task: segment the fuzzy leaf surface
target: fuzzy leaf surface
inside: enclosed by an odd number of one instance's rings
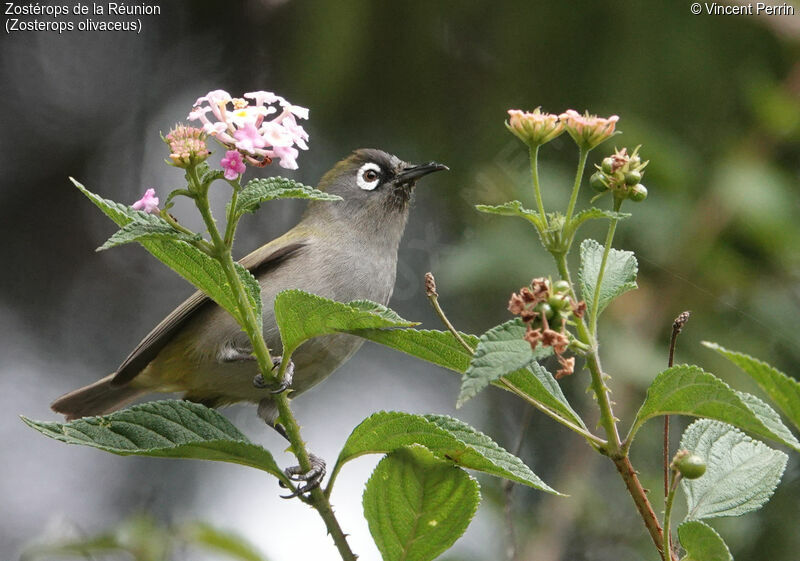
[[[703,522],[694,520],[682,523],[677,530],[681,545],[688,553],[681,561],[734,561],[726,544],[715,530]]]
[[[243,323],[237,308],[237,301],[220,264],[214,259],[188,243],[175,239],[143,239],[139,241],[146,250],[185,279],[198,288],[228,312],[241,324]],[[122,228],[135,221],[146,220],[146,213],[134,210],[130,207],[110,200],[104,199],[86,189],[83,185],[71,178],[74,185],[116,224]]]
[[[100,417],[88,417],[64,423],[37,421],[21,417],[25,423],[48,437],[67,443],[89,446],[122,456],[130,455],[211,460],[235,463],[252,467],[277,475],[282,473],[269,451],[251,442],[223,416],[214,410],[193,402],[174,400],[164,400],[144,403]]]
[[[580,225],[589,220],[596,219],[613,219],[620,220],[631,217],[631,213],[626,213],[618,212],[592,207],[579,212],[573,217],[571,225],[572,227],[572,232],[574,233]]]
[[[480,500],[479,484],[460,468],[437,459],[423,446],[397,450],[381,460],[367,483],[363,498],[364,513],[372,535],[384,561],[431,561],[448,549],[463,534],[475,513]]]
[[[518,458],[501,447],[490,438],[462,421],[447,416],[429,415],[423,416],[400,412],[379,412],[367,418],[353,430],[340,453],[334,472],[338,471],[345,462],[367,454],[387,454],[407,446],[418,445],[425,447],[438,459],[454,463],[464,468],[475,470],[513,481],[554,494],[560,494],[547,485]]]
[[[538,212],[528,209],[523,207],[521,201],[515,200],[498,205],[476,205],[475,208],[480,212],[505,216],[514,216],[522,218],[528,221],[540,229],[544,226],[541,217]]]
[[[678,365],[665,370],[656,377],[647,392],[647,396],[638,413],[631,431],[631,438],[646,420],[660,415],[685,415],[709,418],[731,424],[753,434],[780,442],[796,450],[800,450],[800,443],[783,424],[775,411],[754,396],[733,390],[724,381],[694,365]]]
[[[729,350],[715,343],[703,342],[705,346],[716,351],[739,367],[752,378],[777,406],[792,422],[796,428],[800,429],[800,382],[777,370],[766,363],[746,354]]]
[[[733,426],[712,420],[703,419],[694,422],[685,431],[681,440],[681,449],[689,450],[705,459],[707,467],[705,474],[695,480],[682,479],[681,484],[686,495],[688,507],[687,520],[726,516],[737,516],[758,509],[769,500],[781,478],[788,459],[787,455],[747,436]]]
[[[323,335],[367,329],[378,329],[413,326],[417,324],[403,319],[393,311],[377,303],[366,301],[356,301],[345,304],[298,290],[284,290],[277,295],[274,306],[276,321],[280,330],[284,352],[290,354],[306,340]]]
[[[190,244],[203,239],[199,234],[191,235],[175,230],[169,223],[159,217],[150,214],[142,213],[154,220],[148,220],[141,216],[124,226],[109,238],[104,244],[97,248],[97,251],[103,251],[123,244],[151,240],[169,240],[182,241]]]
[[[604,251],[604,247],[594,240],[586,239],[581,243],[580,250],[581,262],[579,272],[579,281],[581,289],[581,295],[586,303],[589,317],[596,306],[596,313],[598,317],[612,300],[626,292],[637,288],[636,278],[638,270],[638,263],[633,252],[610,248],[601,285],[598,295],[598,301],[594,302],[596,286]]]
[[[271,177],[250,180],[240,192],[237,200],[235,212],[236,216],[240,216],[245,213],[254,213],[262,203],[272,200],[289,198],[298,199],[306,199],[328,201],[334,201],[341,200],[341,197],[321,191],[284,177]]]
[[[543,358],[552,353],[552,348],[540,345],[532,351],[530,343],[523,339],[527,328],[520,318],[516,318],[505,323],[495,327],[480,336],[478,344],[469,366],[463,376],[461,389],[457,403],[458,408],[486,387],[491,383],[508,374],[527,367],[536,360]]]

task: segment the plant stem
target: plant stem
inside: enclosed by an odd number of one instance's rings
[[[581,184],[583,174],[589,150],[584,148],[580,148],[579,160],[575,180],[567,210],[566,215],[565,225],[570,223],[573,214]]]
[[[628,450],[621,443],[609,396],[610,390],[605,382],[608,376],[602,371],[596,337],[590,333],[583,318],[576,318],[576,329],[580,340],[592,348],[586,355],[586,363],[591,375],[591,387],[595,395],[600,411],[600,424],[603,428],[608,440],[605,447],[598,449],[613,461],[629,492],[656,548],[664,557],[664,534],[645,491],[628,456]],[[565,253],[553,253],[561,279],[569,282],[572,297],[576,299]]]
[[[593,305],[591,311],[589,322],[590,331],[592,338],[596,340],[597,336],[597,320],[599,307],[598,303],[607,262],[615,232],[618,222],[618,218],[611,218],[605,242],[603,255],[597,277],[593,297]],[[618,212],[621,206],[622,199],[614,198],[614,213]]]
[[[538,170],[538,159],[539,145],[531,147],[529,152],[531,173],[533,187],[538,210],[544,226],[545,231],[548,227],[548,223],[545,211],[541,194],[540,184]]]
[[[214,256],[222,267],[228,282],[235,294],[239,313],[239,322],[253,345],[253,352],[262,375],[266,379],[273,378],[278,382],[282,381],[291,358],[288,352],[283,356],[277,375],[273,374],[272,359],[254,310],[250,304],[246,293],[235,267],[231,252],[231,244],[236,223],[234,212],[236,190],[229,210],[226,239],[222,238],[211,213],[207,195],[208,186],[200,183],[195,169],[191,169],[190,178],[200,190],[200,195],[195,198],[196,205],[203,218],[214,246]],[[325,523],[327,529],[344,561],[356,561],[356,556],[350,548],[326,495],[318,487],[310,491],[310,497],[307,501],[315,508]],[[300,428],[290,408],[287,394],[283,392],[274,397],[279,413],[279,419],[285,430],[291,446],[292,451],[297,458],[300,466],[306,472],[312,468],[310,459],[300,432]]]
[[[664,524],[664,533],[663,533],[665,542],[664,546],[665,552],[669,554],[664,556],[665,560],[671,560],[673,556],[671,533],[670,527],[671,521],[671,513],[678,482],[681,478],[680,473],[672,472],[672,481],[668,491],[665,503]]]

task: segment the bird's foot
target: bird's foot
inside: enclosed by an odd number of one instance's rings
[[[288,495],[281,495],[281,498],[288,499],[303,495],[319,487],[326,473],[326,462],[313,454],[309,454],[309,460],[312,468],[304,473],[300,466],[295,466],[287,468],[284,472],[290,480],[303,483],[297,487],[295,491]],[[281,482],[280,486],[285,486]]]
[[[295,367],[293,361],[290,360],[284,373],[283,379],[277,388],[271,389],[270,388],[269,393],[274,394],[278,394],[283,392],[290,388],[292,383]],[[265,389],[273,387],[265,381],[263,375],[260,373],[253,378],[253,385],[259,389]],[[273,357],[273,371],[282,363],[282,357]]]

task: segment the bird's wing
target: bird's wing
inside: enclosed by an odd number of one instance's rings
[[[137,346],[123,362],[118,369],[112,381],[113,386],[125,385],[138,375],[159,353],[198,311],[209,305],[214,305],[213,301],[202,292],[197,291],[174,310],[151,331]],[[265,274],[271,269],[298,252],[307,242],[303,240],[282,246],[279,239],[258,249],[242,259],[240,263],[257,277]]]

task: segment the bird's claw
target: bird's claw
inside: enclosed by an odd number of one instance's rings
[[[285,469],[284,472],[290,480],[298,482],[304,482],[304,484],[298,486],[295,491],[288,495],[281,495],[281,498],[290,499],[307,493],[320,486],[326,473],[326,462],[313,454],[309,454],[309,460],[311,464],[311,469],[304,472],[300,466],[295,466]],[[286,486],[280,483],[282,487]]]
[[[271,389],[270,388],[269,393],[274,394],[278,394],[282,393],[291,387],[295,368],[293,361],[290,360],[284,373],[283,379],[280,383],[277,388]],[[253,386],[259,389],[266,389],[272,387],[264,379],[263,375],[260,373],[253,378]],[[282,362],[282,357],[273,357],[273,372]]]

